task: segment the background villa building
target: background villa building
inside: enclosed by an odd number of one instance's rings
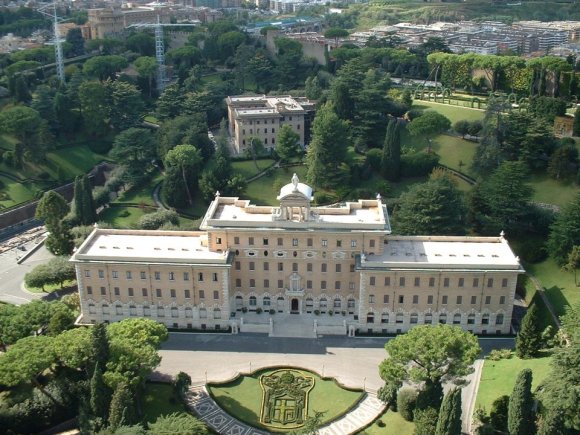
[[[392,236],[386,207],[380,198],[347,203],[334,207],[311,207],[312,188],[298,181],[296,174],[291,182],[280,190],[278,207],[252,205],[249,201],[217,195],[207,210],[199,232],[114,230],[96,228],[70,260],[75,262],[82,309],[80,323],[115,321],[134,316],[150,317],[174,328],[225,329],[272,332],[277,322],[293,322],[322,333],[384,332],[391,333],[403,332],[418,324],[453,323],[475,333],[488,334],[509,334],[517,277],[524,270],[503,237]]]
[[[236,153],[242,153],[248,149],[249,139],[253,137],[261,140],[267,150],[274,149],[277,135],[281,126],[288,123],[300,137],[300,144],[303,148],[310,140],[310,126],[314,116],[315,103],[305,98],[296,98],[289,96],[263,96],[231,96],[226,99],[228,110],[229,131]]]

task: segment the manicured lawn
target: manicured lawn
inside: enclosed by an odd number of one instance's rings
[[[149,205],[154,206],[155,204],[152,195],[155,186],[163,180],[163,176],[161,173],[157,173],[157,174],[144,184],[140,186],[121,193],[115,202],[120,203],[128,203]]]
[[[91,168],[106,158],[105,156],[92,152],[86,145],[78,145],[57,150],[47,154],[47,159],[51,161],[56,165],[62,168],[67,179],[71,179],[75,176],[88,172]]]
[[[268,370],[257,373],[253,376],[244,376],[228,384],[216,385],[210,385],[208,389],[218,404],[230,414],[256,427],[261,427],[259,422],[261,410],[262,390],[259,381],[259,375],[272,371]],[[315,374],[306,371],[306,375],[315,377],[315,385],[309,394],[308,411],[311,416],[315,410],[325,412],[322,422],[327,422],[336,418],[357,402],[361,397],[361,393],[346,390],[341,388],[332,380],[323,380]]]
[[[138,220],[144,215],[150,212],[150,210],[137,207],[109,207],[100,214],[98,218],[99,221],[108,223],[115,228],[123,229],[126,228],[136,228]],[[126,210],[128,212],[128,216],[122,216]]]
[[[499,397],[503,395],[510,395],[512,391],[518,373],[523,369],[528,368],[532,370],[533,374],[532,390],[538,387],[542,380],[546,378],[551,369],[549,365],[551,358],[548,354],[540,358],[524,360],[518,358],[514,356],[510,359],[506,359],[497,361],[485,360],[476,402],[476,406],[484,407],[489,412],[492,402]]]
[[[461,107],[444,104],[420,100],[416,100],[412,108],[433,109],[450,119],[452,124],[459,120],[466,120],[471,121],[483,119],[485,112],[484,110],[472,109],[468,107]]]
[[[68,281],[65,281],[62,286],[58,285],[59,284],[49,285],[45,286],[44,290],[40,289],[42,288],[27,287],[27,290],[34,293],[51,293],[51,292],[71,287],[76,286],[76,280],[72,280]]]
[[[186,411],[185,407],[173,396],[173,389],[170,384],[158,383],[147,383],[145,387],[145,392],[143,400],[143,412],[147,422],[152,422],[156,421],[158,417],[176,412],[182,412]]]
[[[34,198],[35,193],[35,189],[31,183],[20,183],[0,175],[0,208],[8,207],[28,201]]]
[[[569,272],[562,271],[559,266],[555,263],[553,259],[549,258],[541,263],[526,265],[526,269],[537,277],[541,282],[544,288],[546,294],[553,306],[558,316],[564,314],[566,305],[573,305],[580,302],[580,287],[577,287],[574,282],[574,274]]]
[[[17,141],[14,137],[7,135],[0,135],[0,148],[2,148],[8,150],[14,150],[14,146],[17,142]]]
[[[580,191],[580,187],[572,183],[555,180],[545,174],[532,174],[529,178],[530,185],[534,188],[533,199],[534,201],[563,206],[574,199],[574,198]]]
[[[271,166],[275,161],[272,159],[259,159],[257,161],[258,169],[253,160],[245,161],[234,161],[232,164],[233,170],[241,175],[246,179],[248,179],[254,176],[265,169]]]
[[[286,184],[290,183],[293,173],[296,173],[301,181],[305,183],[306,175],[306,166],[295,166],[288,168],[281,168],[276,170],[269,176],[264,176],[248,184],[247,189],[241,197],[250,200],[257,205],[279,205],[279,201],[275,199],[279,193],[279,189]]]
[[[470,168],[477,148],[477,144],[458,137],[446,135],[438,135],[433,141],[432,149],[441,157],[440,163],[451,168],[464,173],[468,175],[473,176]]]
[[[380,417],[375,423],[364,430],[358,433],[358,435],[382,435],[386,434],[403,435],[409,435],[413,434],[415,425],[411,422],[406,421],[400,414],[389,410]],[[385,424],[382,428],[376,423],[381,420]]]

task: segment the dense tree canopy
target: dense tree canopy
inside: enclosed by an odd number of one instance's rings
[[[548,241],[548,249],[551,256],[560,265],[565,264],[571,251],[575,245],[580,245],[580,194],[577,194],[573,201],[567,204],[558,215],[551,229]]]

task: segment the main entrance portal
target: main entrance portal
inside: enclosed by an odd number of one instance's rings
[[[299,314],[299,302],[297,298],[293,298],[291,301],[291,313],[294,314]]]

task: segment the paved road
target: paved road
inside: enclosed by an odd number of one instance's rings
[[[22,284],[24,279],[24,275],[38,265],[46,262],[54,256],[48,252],[44,246],[40,248],[20,265],[16,263],[17,259],[25,254],[28,250],[32,248],[33,243],[29,243],[25,245],[26,251],[14,249],[6,252],[0,255],[0,301],[6,302],[18,305],[29,302],[34,299],[45,297],[51,297],[41,294],[32,294],[27,292],[22,289]]]

